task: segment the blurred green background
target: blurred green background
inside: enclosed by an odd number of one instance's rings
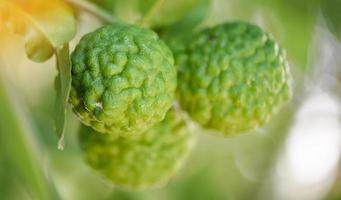
[[[2,35],[0,51],[1,78],[0,87],[0,199],[29,199],[104,200],[184,200],[193,199],[198,200],[303,199],[341,199],[341,168],[340,164],[341,148],[340,100],[341,94],[341,0],[200,0],[176,1],[166,0],[171,7],[181,2],[186,4],[185,9],[177,9],[180,19],[172,18],[172,10],[163,10],[168,17],[159,16],[153,20],[154,27],[166,41],[175,34],[181,37],[190,29],[196,30],[227,21],[243,20],[255,23],[272,34],[286,51],[294,78],[294,97],[290,104],[280,111],[267,126],[254,132],[231,138],[216,137],[196,126],[197,144],[187,164],[167,186],[163,188],[140,191],[128,191],[117,188],[84,163],[77,141],[78,121],[69,109],[67,115],[65,143],[65,151],[57,150],[57,137],[54,131],[53,118],[55,93],[53,84],[57,71],[55,67],[55,58],[40,64],[34,63],[26,58],[21,39],[14,35]],[[130,22],[135,22],[144,8],[137,5],[147,5],[153,1],[146,0],[91,0],[93,2],[118,18]],[[85,12],[77,12],[78,23],[78,34],[71,43],[72,50],[82,35],[101,26],[102,22],[94,16]]]

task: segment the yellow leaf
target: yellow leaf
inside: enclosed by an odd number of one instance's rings
[[[72,11],[63,1],[57,0],[0,0],[0,31],[7,31],[23,36],[25,43],[26,52],[29,58],[34,61],[39,62],[45,61],[53,55],[54,49],[68,42],[74,37],[76,30],[76,21]]]

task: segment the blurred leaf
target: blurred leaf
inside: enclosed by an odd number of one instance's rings
[[[197,3],[181,20],[177,21],[169,26],[165,27],[162,28],[158,30],[159,33],[161,38],[165,40],[166,42],[174,52],[181,51],[184,43],[190,38],[194,29],[204,20],[207,15],[209,11],[210,5],[210,0],[198,0]]]
[[[212,170],[208,167],[204,168],[199,168],[194,171],[189,177],[185,179],[173,186],[174,191],[172,194],[174,197],[174,199],[181,200],[195,199],[196,200],[216,200],[229,199],[226,194],[224,190],[219,186],[217,184],[209,171]]]
[[[119,0],[113,0],[114,2],[114,6],[113,4],[114,10],[113,8],[113,13],[118,19],[123,21],[127,23],[135,23],[140,19],[141,15],[141,14],[138,7],[139,0],[127,0],[123,1]]]
[[[140,0],[139,3],[139,7],[140,11],[143,15],[143,18],[151,12],[153,12],[150,18],[151,19],[147,19],[150,26],[155,27],[165,26],[175,22],[183,17],[195,6],[199,4],[201,4],[202,0],[185,0],[187,1],[181,0]]]
[[[42,0],[0,0],[0,30],[5,29],[16,34],[23,36],[25,43],[26,52],[29,58],[34,61],[39,62],[45,61],[52,56],[55,48],[60,46],[72,39],[74,37],[76,30],[76,22],[71,9],[64,3],[58,0],[48,0],[50,1]]]
[[[119,188],[115,188],[112,193],[106,200],[147,200],[146,195],[143,193],[142,192],[130,191],[129,192],[121,189]]]
[[[115,1],[108,1],[108,6],[106,2],[87,0],[89,1],[83,0],[67,0],[68,3],[73,7],[77,14],[82,13],[90,13],[95,17],[103,21],[104,22],[109,24],[113,23],[118,20],[113,16],[113,2]]]
[[[273,32],[276,38],[281,41],[281,46],[287,51],[289,59],[299,66],[302,71],[307,69],[308,54],[309,50],[314,34],[315,26],[317,19],[319,0],[303,0],[299,1],[293,0],[257,0],[259,5],[260,5],[266,9],[264,13],[266,21],[274,25],[277,30]]]
[[[332,187],[332,188],[329,192],[329,193],[325,199],[328,200],[340,200],[341,198],[341,166],[340,166],[336,177],[334,178],[336,179]]]
[[[55,122],[57,134],[59,138],[58,146],[58,150],[59,149],[63,150],[64,146],[65,118],[67,102],[69,93],[71,86],[71,64],[69,52],[69,45],[67,44],[63,44],[65,45],[61,48],[57,49],[56,53],[57,61],[57,66],[59,74],[56,78],[56,103],[55,107],[56,111],[55,116]]]
[[[325,18],[328,26],[331,31],[332,32],[333,32],[338,39],[341,40],[341,1],[339,0],[326,0],[322,1],[322,11]]]
[[[114,6],[114,4],[115,0],[88,0],[91,2],[95,4],[101,8],[102,8],[110,12],[111,13],[112,13]]]
[[[116,0],[112,0],[114,9],[113,11],[114,15],[123,21],[130,23],[136,23],[142,20],[142,24],[146,24],[146,26],[153,27],[163,27],[171,24],[177,21],[185,16],[197,5],[202,3],[202,0],[185,0],[187,1],[179,0],[128,0],[122,1]]]
[[[36,149],[37,147],[33,138],[29,138],[29,131],[30,127],[23,123],[24,115],[20,115],[18,109],[14,106],[13,99],[8,96],[10,89],[5,87],[3,77],[0,77],[0,139],[2,151],[6,156],[6,162],[11,168],[24,184],[29,193],[33,199],[58,199],[57,193],[48,181],[43,173],[37,157],[33,150],[33,145]]]

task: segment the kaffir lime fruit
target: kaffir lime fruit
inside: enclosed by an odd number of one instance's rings
[[[119,24],[105,26],[84,36],[76,47],[71,56],[72,64],[72,86],[70,94],[70,101],[73,106],[73,109],[83,123],[92,127],[99,132],[105,133],[128,134],[133,134],[147,129],[153,125],[161,121],[171,106],[174,99],[176,84],[176,70],[172,53],[166,45],[159,38],[156,33],[148,29],[143,29],[133,25]]]
[[[180,115],[173,110],[170,110],[163,121],[153,127],[149,130],[141,134],[134,137],[116,137],[112,134],[99,134],[84,125],[80,132],[79,138],[81,147],[83,151],[85,159],[90,166],[105,176],[116,185],[131,188],[143,188],[155,186],[161,186],[166,183],[179,168],[187,157],[193,143],[193,136],[187,128]]]
[[[253,130],[267,122],[272,115],[291,97],[291,89],[290,84],[291,76],[287,62],[283,51],[271,37],[257,26],[242,22],[236,22],[234,23],[228,23],[209,28],[202,31],[195,35],[187,45],[183,53],[177,56],[177,62],[179,69],[178,97],[182,108],[186,110],[193,119],[204,127],[211,129],[217,130],[225,136],[233,135]]]

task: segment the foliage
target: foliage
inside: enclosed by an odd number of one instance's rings
[[[0,197],[6,199],[165,199],[250,199],[263,192],[268,183],[275,160],[288,132],[294,114],[304,94],[305,80],[310,78],[309,73],[313,69],[311,51],[316,51],[312,47],[322,20],[339,41],[341,33],[340,0],[304,0],[300,1],[290,0],[257,0],[251,2],[247,0],[125,0],[0,0],[0,35],[20,36],[27,58],[20,57],[20,53],[14,56],[14,63],[24,60],[27,65],[19,74],[30,76],[31,83],[26,85],[13,84],[9,80],[9,76],[14,80],[21,75],[4,72],[5,65],[8,69],[8,63],[0,58]],[[182,52],[195,33],[222,22],[237,20],[249,21],[258,25],[272,36],[287,52],[295,83],[294,102],[270,120],[267,126],[248,135],[225,140],[200,133],[212,133],[195,125],[185,116],[186,124],[197,132],[200,137],[199,144],[183,171],[164,188],[139,191],[129,191],[113,188],[88,168],[81,159],[82,150],[78,148],[77,128],[80,122],[69,112],[68,99],[72,80],[70,53],[81,36],[99,26],[115,22],[128,23],[154,30],[176,55]],[[23,90],[43,83],[47,91],[39,90],[36,105],[32,105],[25,101]],[[57,70],[57,76],[53,77],[33,71],[42,66],[51,65],[51,61],[57,64],[55,68],[51,67],[49,71]],[[339,183],[333,191],[332,197],[340,197]],[[59,140],[58,148],[63,149],[65,138],[66,146],[63,152],[56,150],[57,136]],[[87,21],[90,12],[90,18],[97,19],[100,23]],[[47,83],[55,77],[55,88]],[[53,102],[54,97],[55,111],[48,102]],[[248,166],[247,170],[242,167],[246,162]]]

